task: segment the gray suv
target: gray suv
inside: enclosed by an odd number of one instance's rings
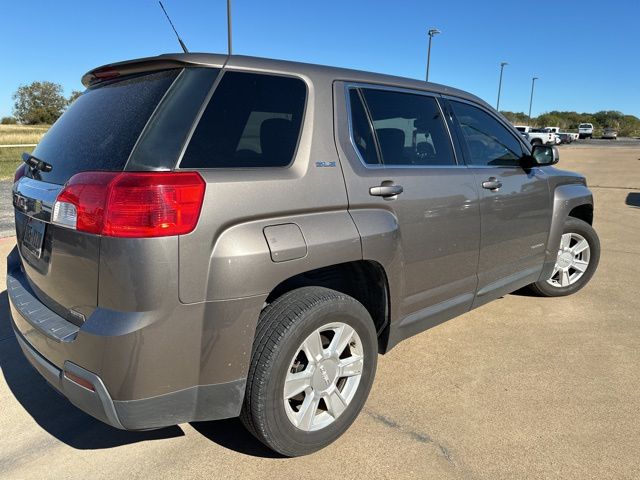
[[[59,119],[17,172],[13,190],[17,245],[8,258],[7,284],[14,330],[22,351],[34,367],[78,408],[115,427],[134,431],[188,422],[238,417],[259,440],[285,456],[304,455],[330,444],[350,426],[365,403],[374,378],[378,353],[384,354],[402,340],[525,286],[544,296],[569,295],[584,286],[593,275],[599,260],[599,241],[592,227],[593,201],[583,176],[551,167],[558,159],[556,147],[528,145],[504,118],[479,98],[454,88],[397,77],[312,65],[238,56],[173,54],[112,64],[92,70],[82,78],[87,89]]]

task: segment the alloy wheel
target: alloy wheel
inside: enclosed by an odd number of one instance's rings
[[[355,395],[362,376],[364,358],[362,342],[356,331],[346,323],[334,322],[316,329],[301,344],[294,355],[287,371],[284,384],[283,399],[287,416],[294,426],[305,431],[315,431],[326,427],[335,421],[347,408]]]
[[[546,281],[551,285],[558,288],[567,287],[576,283],[584,274],[589,266],[590,256],[590,246],[586,239],[581,235],[577,233],[567,233],[562,235],[558,256],[551,277]]]

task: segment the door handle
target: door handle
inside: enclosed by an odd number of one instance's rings
[[[497,178],[492,176],[486,181],[482,182],[482,187],[486,189],[488,189],[492,191],[496,191],[500,189],[502,186],[502,182],[498,181]]]
[[[403,192],[403,188],[401,185],[387,184],[384,183],[379,186],[370,187],[369,191],[370,195],[375,196],[380,196],[385,198],[389,198],[397,196]]]

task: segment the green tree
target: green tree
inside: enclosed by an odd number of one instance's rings
[[[519,112],[501,111],[500,113],[506,118],[514,125],[529,125],[529,119],[527,115],[523,112]]]
[[[79,97],[81,96],[83,92],[75,90],[73,91],[72,91],[67,101],[67,104],[70,105]]]
[[[13,117],[8,116],[6,117],[2,117],[1,121],[0,119],[0,124],[5,125],[12,125],[17,123],[17,120]]]
[[[558,112],[551,112],[540,115],[536,118],[535,122],[538,127],[559,127],[563,129],[567,128],[567,123],[568,123],[564,117],[558,114]]]
[[[13,96],[14,102],[14,115],[19,122],[26,124],[52,124],[60,117],[67,105],[67,100],[62,93],[62,86],[52,82],[44,81],[42,82],[36,81],[28,85],[24,85],[20,86]]]

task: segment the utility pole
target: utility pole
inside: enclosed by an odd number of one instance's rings
[[[428,44],[428,54],[427,58],[426,75],[426,80],[428,83],[429,79],[430,60],[431,48],[432,40],[433,36],[437,35],[438,34],[442,32],[436,28],[432,28],[428,30],[429,41]]]
[[[533,99],[535,82],[539,77],[534,76],[532,79],[531,95],[530,98],[529,112],[528,115],[530,121],[531,119],[532,103]]]
[[[504,61],[500,63],[501,70],[500,68],[500,75],[498,93],[496,110],[499,111],[501,89],[504,67],[509,64],[508,63]]]

